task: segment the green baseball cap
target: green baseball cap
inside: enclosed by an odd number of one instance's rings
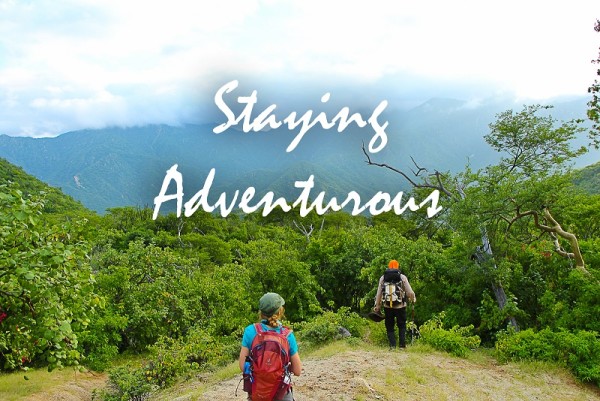
[[[259,303],[259,309],[263,314],[267,316],[271,316],[278,311],[280,307],[284,305],[285,303],[284,299],[277,293],[270,292],[265,294],[260,298]]]

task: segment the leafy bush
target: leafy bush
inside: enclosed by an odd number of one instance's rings
[[[150,393],[159,387],[147,381],[142,368],[134,368],[127,366],[120,366],[111,370],[109,374],[108,384],[106,388],[99,391],[94,391],[93,400],[99,399],[105,401],[144,401]]]
[[[347,329],[353,337],[362,337],[365,332],[365,320],[355,313],[350,311],[348,307],[342,307],[336,312],[330,311],[326,311],[308,321],[296,324],[293,328],[297,329],[299,338],[311,345],[320,345],[342,338],[340,327]]]
[[[44,198],[24,197],[21,191],[12,186],[0,185],[0,369],[12,370],[33,365],[43,365],[52,368],[78,364],[82,356],[78,348],[79,335],[93,318],[98,299],[94,292],[94,280],[86,256],[89,246],[85,239],[85,221],[74,221],[51,226],[43,217]]]
[[[102,324],[112,333],[118,333],[121,339],[115,342],[111,337],[110,343],[138,352],[143,352],[157,341],[160,336],[181,338],[197,323],[211,328],[216,335],[229,334],[244,323],[250,308],[246,288],[247,276],[245,271],[234,265],[214,266],[197,266],[193,260],[182,256],[176,251],[133,241],[126,250],[119,251],[111,248],[98,249],[92,260],[96,273],[97,290],[105,298],[110,310],[105,314],[107,319],[96,326],[103,333]],[[99,338],[102,333],[90,333]]]
[[[463,357],[472,349],[477,348],[481,341],[478,335],[471,335],[473,328],[473,324],[465,327],[454,326],[450,329],[444,329],[443,325],[444,311],[421,325],[419,329],[422,341],[430,345],[439,350],[451,353],[453,355]]]
[[[564,330],[554,331],[547,329],[536,332],[532,329],[516,332],[504,332],[499,335],[496,344],[496,350],[498,358],[503,361],[516,360],[532,360],[557,362],[570,368],[577,378],[585,382],[593,382],[600,387],[600,340],[596,332],[586,331],[581,331],[574,333]]]
[[[389,341],[387,335],[385,326],[383,322],[374,322],[368,319],[367,324],[368,333],[366,336],[365,341],[378,346],[386,347],[389,345]]]
[[[525,317],[523,311],[519,309],[515,299],[510,296],[505,305],[502,309],[498,308],[497,302],[488,291],[485,291],[482,296],[480,305],[477,309],[480,317],[480,322],[478,326],[479,333],[487,342],[492,343],[495,335],[498,331],[506,327],[507,321],[511,316],[520,319]]]
[[[177,379],[186,377],[189,373],[203,369],[209,369],[232,361],[239,353],[239,341],[233,336],[216,336],[203,328],[193,328],[184,340],[175,340],[163,336],[154,346],[150,347],[153,357],[145,366],[146,379],[164,388],[174,383]]]
[[[111,362],[119,353],[119,346],[122,340],[121,335],[121,331],[127,327],[127,319],[117,314],[109,307],[99,311],[96,319],[89,323],[86,331],[81,336],[81,344],[84,356],[84,363],[87,367],[96,371],[103,371],[109,367]]]
[[[193,328],[184,339],[175,339],[167,337],[161,337],[156,344],[150,347],[151,357],[139,367],[117,368],[111,370],[109,376],[109,383],[107,390],[97,393],[101,400],[108,401],[143,400],[148,394],[155,390],[173,385],[176,381],[188,378],[192,373],[222,365],[232,361],[238,355],[240,345],[236,336],[216,336],[205,329],[199,328]]]

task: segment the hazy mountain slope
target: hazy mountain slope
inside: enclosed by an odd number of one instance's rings
[[[275,130],[245,133],[234,127],[218,135],[211,132],[214,125],[154,126],[75,131],[53,138],[31,138],[0,136],[0,155],[41,180],[59,188],[93,210],[104,212],[107,208],[121,206],[152,206],[154,197],[158,195],[167,170],[176,163],[183,176],[184,196],[186,200],[202,188],[211,167],[216,169],[211,195],[215,200],[221,192],[243,191],[250,186],[256,187],[258,196],[268,190],[293,201],[300,192],[293,183],[314,174],[315,186],[314,193],[324,190],[331,196],[344,196],[350,191],[357,191],[365,198],[380,190],[392,193],[408,189],[407,184],[399,175],[383,169],[366,165],[362,147],[367,145],[374,135],[372,126],[359,128],[353,125],[341,132],[314,128],[307,133],[294,151],[286,153],[286,149],[299,130],[289,131],[285,126]],[[433,99],[413,109],[405,111],[389,110],[387,134],[389,142],[381,152],[371,155],[374,161],[387,163],[407,171],[414,167],[411,157],[421,166],[431,169],[459,171],[469,162],[474,169],[494,162],[498,157],[482,139],[496,113],[509,108],[520,109],[521,105],[497,101],[472,104],[452,99]],[[585,116],[585,98],[561,103],[552,112],[558,119]],[[598,161],[600,157],[597,151],[582,158],[578,163],[583,165]]]
[[[88,212],[86,208],[78,201],[32,176],[28,174],[20,168],[10,163],[4,159],[0,158],[0,185],[5,184],[15,183],[25,196],[45,194],[45,202],[44,211],[48,213],[59,213],[75,211]]]
[[[591,194],[600,194],[600,162],[591,165],[586,167],[576,172],[574,180],[575,184],[582,188],[587,192]]]

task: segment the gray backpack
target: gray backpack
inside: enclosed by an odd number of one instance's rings
[[[401,278],[401,272],[397,269],[387,269],[384,273],[382,296],[382,300],[385,307],[394,307],[406,301],[406,292],[404,288],[404,284]]]

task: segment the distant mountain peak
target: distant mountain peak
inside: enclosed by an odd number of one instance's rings
[[[409,112],[424,113],[447,113],[456,111],[466,107],[468,103],[467,101],[452,98],[436,97],[430,99],[416,107],[410,110]]]

